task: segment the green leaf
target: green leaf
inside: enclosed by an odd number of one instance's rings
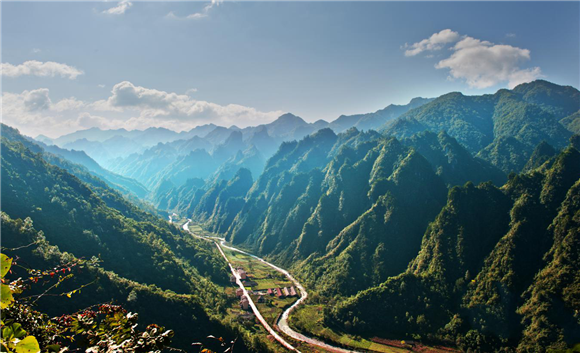
[[[12,325],[13,335],[14,337],[19,339],[25,336],[26,335],[26,331],[20,326],[23,326],[19,323],[15,323]]]
[[[10,258],[4,254],[1,254],[0,259],[1,269],[0,273],[2,279],[7,274],[11,267],[12,262],[12,258]]]
[[[40,348],[38,343],[35,337],[33,336],[28,336],[22,340],[16,345],[15,352],[18,353],[35,353],[40,352]]]
[[[2,284],[0,286],[1,287],[0,296],[0,307],[1,309],[5,309],[9,307],[12,303],[14,300],[12,293],[8,285]]]
[[[52,344],[54,345],[50,345],[46,346],[46,349],[50,352],[59,352],[60,350],[60,345],[56,344]]]

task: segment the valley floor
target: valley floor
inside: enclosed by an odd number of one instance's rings
[[[286,343],[290,344],[296,351],[305,352],[371,352],[392,353],[415,352],[431,352],[435,353],[455,351],[451,349],[440,347],[428,347],[415,342],[396,341],[377,338],[364,338],[335,331],[323,325],[322,305],[302,304],[307,296],[305,289],[292,277],[284,270],[243,251],[224,244],[221,238],[212,233],[205,231],[198,225],[189,225],[188,221],[183,220],[177,224],[182,224],[184,229],[189,231],[195,236],[214,241],[221,248],[229,263],[234,270],[243,269],[247,277],[243,283],[245,291],[250,297],[257,310],[267,323],[267,325],[259,325],[250,307],[244,309],[239,300],[234,300],[232,307],[228,309],[228,314],[232,320],[240,320],[257,335],[266,335],[268,340],[274,344],[269,346],[275,350],[286,351],[281,344],[274,345],[276,339],[266,331],[272,326]],[[281,297],[275,294],[271,295],[266,291],[292,287],[296,285],[297,296]],[[239,298],[238,284],[232,283],[232,287],[228,287],[224,290],[233,298]],[[300,297],[300,303],[296,303]]]

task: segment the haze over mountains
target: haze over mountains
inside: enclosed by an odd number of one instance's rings
[[[154,128],[141,131],[88,129],[48,141],[45,137],[27,138],[8,126],[2,125],[2,188],[4,233],[40,240],[37,229],[46,232],[46,241],[78,256],[102,255],[108,275],[102,286],[117,289],[121,301],[136,287],[141,295],[154,297],[160,308],[193,310],[198,319],[180,316],[179,323],[210,327],[222,333],[242,332],[249,348],[259,351],[264,347],[239,325],[222,321],[227,299],[218,289],[226,274],[216,252],[159,219],[157,215],[177,213],[224,237],[228,241],[289,269],[314,293],[309,302],[323,307],[321,324],[352,335],[431,342],[474,352],[540,352],[571,347],[580,336],[578,321],[580,284],[580,140],[579,133],[580,91],[540,80],[488,95],[468,96],[455,92],[432,99],[417,98],[404,106],[390,106],[373,113],[339,117],[336,121],[309,123],[288,113],[269,124],[245,128],[205,125],[183,133]],[[36,229],[20,227],[17,219],[31,216]],[[172,319],[157,310],[150,316],[168,325]]]

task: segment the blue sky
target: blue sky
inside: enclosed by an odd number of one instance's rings
[[[452,91],[474,94],[489,93],[520,82],[540,77],[559,84],[579,86],[580,3],[505,2],[222,2],[123,2],[2,2],[3,121],[31,135],[42,133],[54,136],[93,126],[105,128],[163,126],[177,130],[188,129],[204,123],[245,126],[270,121],[283,112],[292,112],[308,121],[336,119],[339,115],[375,111],[391,103],[404,104],[415,96],[433,97]]]

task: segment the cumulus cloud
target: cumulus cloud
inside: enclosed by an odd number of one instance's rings
[[[530,51],[509,45],[499,45],[469,37],[465,37],[453,47],[454,53],[448,58],[440,61],[435,67],[439,69],[449,69],[449,73],[451,78],[465,80],[470,87],[481,89],[491,87],[503,82],[507,82],[510,89],[521,83],[529,82],[542,76],[541,71],[539,67],[524,69],[520,68],[521,64],[530,60]]]
[[[130,1],[126,0],[122,0],[116,6],[103,11],[103,13],[111,15],[121,15],[125,13],[133,4]]]
[[[31,112],[45,110],[49,109],[51,105],[51,101],[49,97],[49,90],[45,88],[28,91],[27,90],[22,93],[22,103],[26,110]]]
[[[236,104],[220,105],[215,103],[193,99],[185,95],[138,86],[126,80],[115,85],[108,98],[90,102],[72,97],[51,101],[49,89],[44,88],[18,93],[3,92],[2,96],[3,118],[5,122],[34,136],[40,133],[50,136],[56,136],[81,129],[96,127],[110,129],[123,127],[129,129],[144,129],[150,127],[163,127],[178,131],[190,129],[198,125],[210,122],[225,126],[235,125],[242,126],[255,125],[271,122],[285,112],[279,111],[263,112],[254,108]]]
[[[111,91],[112,95],[104,102],[95,102],[95,106],[102,110],[110,109],[115,110],[137,110],[142,118],[150,118],[185,121],[190,119],[201,120],[207,120],[211,119],[226,124],[245,124],[269,122],[284,112],[279,111],[267,112],[257,111],[257,109],[236,104],[221,105],[205,101],[195,100],[186,95],[163,91],[137,86],[128,81],[124,81],[115,85]]]
[[[543,76],[540,67],[522,68],[523,64],[531,59],[530,50],[503,44],[495,44],[489,41],[481,40],[466,35],[460,36],[456,31],[444,30],[420,42],[414,44],[405,52],[405,56],[413,56],[425,51],[439,50],[448,45],[455,44],[450,47],[451,55],[435,64],[436,69],[449,69],[449,78],[463,80],[472,88],[483,89],[507,82],[508,87],[512,88],[519,84],[532,81]]]
[[[220,3],[224,1],[222,0],[211,0],[211,2],[205,6],[202,10],[202,11],[190,14],[184,17],[180,17],[176,15],[173,12],[169,12],[165,17],[168,19],[178,19],[195,20],[204,18],[208,17],[211,10],[213,8],[220,5]]]
[[[456,42],[460,37],[459,33],[449,29],[445,29],[441,31],[432,35],[428,38],[416,43],[409,45],[405,43],[405,56],[414,56],[419,54],[425,51],[433,51],[442,49],[445,45],[449,43]]]
[[[27,75],[43,77],[52,77],[59,76],[70,79],[75,79],[84,72],[74,67],[65,64],[53,62],[43,62],[32,60],[19,65],[13,65],[9,63],[1,63],[1,70],[2,76],[11,77],[17,77]]]
[[[59,101],[51,106],[50,108],[55,111],[59,112],[75,110],[79,110],[85,107],[86,103],[82,101],[81,101],[74,97],[69,97],[71,98],[66,98]]]

